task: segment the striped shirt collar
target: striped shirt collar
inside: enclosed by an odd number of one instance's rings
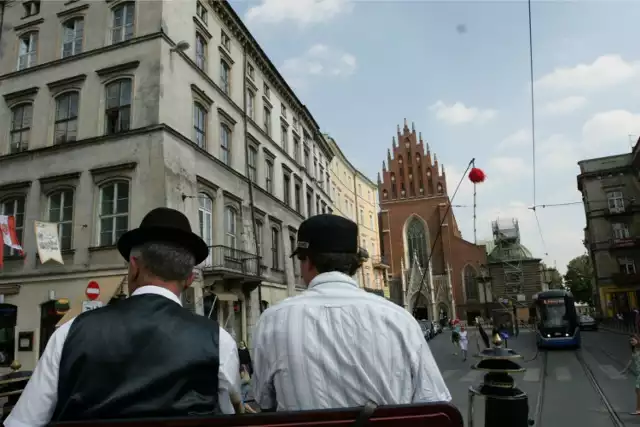
[[[345,274],[340,272],[335,271],[333,272],[327,272],[319,274],[311,280],[308,286],[308,289],[311,289],[317,286],[322,285],[328,284],[335,285],[348,285],[356,288],[360,288],[354,279],[349,276]]]

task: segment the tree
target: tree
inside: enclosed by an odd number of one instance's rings
[[[567,265],[567,271],[564,277],[565,283],[574,296],[577,301],[587,303],[593,305],[592,297],[593,291],[592,280],[593,274],[593,270],[590,257],[586,254],[573,258]]]

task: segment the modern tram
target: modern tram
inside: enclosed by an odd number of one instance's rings
[[[573,296],[570,292],[563,290],[549,290],[534,295],[533,300],[533,305],[534,321],[536,332],[536,341],[538,348],[580,348],[581,344],[581,339],[578,315],[575,306],[575,301]]]

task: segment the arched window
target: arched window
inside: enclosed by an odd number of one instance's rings
[[[106,105],[105,114],[106,134],[108,135],[126,131],[130,129],[131,123],[132,80],[128,78],[114,80],[106,86]]]
[[[479,291],[477,281],[477,272],[472,266],[468,265],[464,269],[463,276],[464,274],[464,281],[466,296],[467,300],[479,300]]]
[[[220,137],[221,159],[226,165],[230,165],[230,157],[231,131],[226,125],[222,124],[220,131]]]
[[[415,217],[411,219],[407,229],[407,234],[406,238],[407,242],[409,261],[409,267],[413,266],[416,257],[422,268],[428,268],[427,262],[428,258],[428,247],[427,234],[423,222],[419,219]]]
[[[16,237],[21,245],[23,241],[24,226],[25,206],[25,197],[14,197],[9,199],[5,199],[0,205],[0,215],[15,216],[15,225]],[[17,251],[8,247],[4,247],[4,254],[9,256],[18,255]]]
[[[237,248],[237,212],[233,207],[227,206],[225,209],[225,243],[227,247],[235,249]]]
[[[27,150],[29,144],[33,113],[33,108],[32,104],[21,104],[12,108],[12,118],[10,132],[10,153],[15,153]]]
[[[199,220],[199,225],[200,235],[208,246],[212,246],[213,236],[212,229],[213,231],[213,223],[212,219],[213,211],[213,201],[206,193],[198,193],[199,206],[198,210]]]
[[[115,245],[118,240],[129,228],[129,182],[125,181],[116,181],[103,185],[100,189],[99,228],[99,246],[108,246]]]
[[[79,92],[68,92],[58,96],[56,99],[56,108],[54,128],[54,143],[57,144],[74,141],[77,139],[78,118]]]
[[[201,148],[205,148],[206,140],[206,132],[207,128],[206,124],[207,118],[207,113],[201,104],[195,102],[193,111],[194,131],[194,138],[197,145]]]
[[[135,7],[135,2],[129,2],[127,3],[123,3],[113,8],[112,13],[111,38],[112,43],[117,43],[131,39],[134,35]]]
[[[74,194],[72,190],[62,190],[51,194],[48,199],[48,214],[49,222],[58,224],[58,233],[60,241],[60,248],[63,250],[68,250],[72,248],[73,213],[73,198]]]
[[[63,58],[82,53],[84,28],[84,19],[81,17],[77,17],[65,21],[63,25],[62,44],[62,52],[61,57]]]
[[[38,32],[29,32],[19,37],[18,60],[17,69],[18,71],[35,66],[37,61]]]

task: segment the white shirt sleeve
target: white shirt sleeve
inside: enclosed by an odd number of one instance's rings
[[[239,359],[237,346],[231,335],[224,329],[220,327],[219,336],[219,358],[218,391],[218,401],[220,409],[224,414],[235,414],[235,410],[230,397],[230,392],[236,392],[239,396],[241,385]]]
[[[277,402],[275,390],[273,382],[273,365],[269,357],[269,348],[265,343],[274,343],[274,324],[269,320],[273,317],[264,312],[261,316],[255,328],[253,336],[253,362],[254,372],[252,378],[254,397],[257,404],[264,409],[271,409],[277,407]]]
[[[452,398],[435,360],[428,344],[421,333],[415,334],[412,338],[413,343],[410,347],[417,348],[412,356],[411,365],[413,381],[413,394],[412,403],[435,402],[450,402]],[[415,343],[419,343],[416,347]]]
[[[17,403],[4,423],[4,427],[40,427],[49,424],[57,403],[57,397],[60,360],[64,344],[74,319],[71,320],[60,326],[52,335],[30,379]]]

